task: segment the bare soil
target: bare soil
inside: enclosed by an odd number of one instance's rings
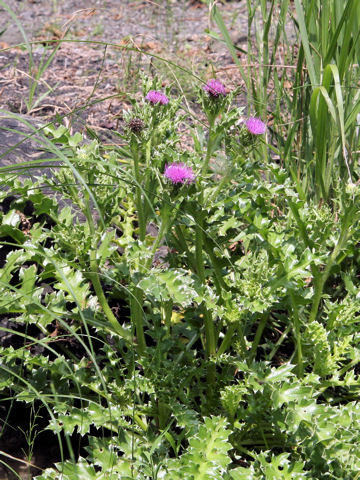
[[[16,14],[16,21],[0,3],[0,32],[6,29],[0,38],[0,109],[32,116],[44,122],[50,121],[60,115],[69,126],[79,130],[90,127],[103,137],[107,138],[109,130],[117,129],[122,110],[128,107],[128,94],[139,94],[141,73],[160,75],[165,85],[171,82],[188,94],[198,81],[191,73],[205,79],[217,76],[231,89],[241,84],[241,78],[225,45],[218,41],[214,42],[205,29],[216,30],[209,20],[208,7],[199,0],[132,0],[98,0],[91,4],[83,0],[29,0],[25,1],[9,0],[5,3]],[[235,43],[240,47],[246,44],[247,21],[245,1],[232,1],[218,4]],[[34,97],[29,103],[29,87],[45,59],[48,58],[58,39],[61,44],[48,68],[41,74]],[[26,46],[12,47],[27,42],[32,42],[33,66]],[[189,75],[160,59],[169,60],[188,70]],[[21,23],[25,33],[25,38],[17,22]]]

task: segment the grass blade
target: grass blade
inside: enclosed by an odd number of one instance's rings
[[[295,4],[297,16],[302,45],[304,50],[308,71],[311,83],[314,86],[319,85],[319,80],[317,77],[310,49],[310,45],[305,21],[304,12],[300,0],[295,0]]]

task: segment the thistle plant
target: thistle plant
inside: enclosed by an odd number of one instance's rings
[[[232,103],[238,91],[228,88],[215,78],[197,87],[201,118],[195,126],[187,123],[188,117],[171,86],[163,90],[159,81],[145,78],[142,93],[131,100],[131,108],[124,112],[121,146],[105,146],[96,141],[84,142],[81,135],[71,136],[66,128],[47,128],[44,142],[62,161],[62,168],[54,169],[53,175],[34,184],[9,178],[8,185],[16,196],[7,200],[7,192],[1,192],[0,233],[3,248],[7,250],[1,270],[0,313],[11,312],[14,322],[3,330],[22,339],[19,348],[1,347],[1,379],[8,399],[32,401],[40,399],[49,414],[48,428],[70,441],[77,432],[86,438],[85,454],[77,455],[40,474],[39,479],[74,478],[81,470],[89,478],[184,478],[257,478],[350,478],[360,467],[356,443],[360,439],[357,372],[359,341],[358,257],[360,196],[356,182],[338,191],[331,207],[302,198],[291,177],[269,154],[262,161],[259,153],[273,146],[267,144],[269,128],[259,117],[247,117]],[[43,183],[62,194],[67,203],[64,207],[44,197]],[[32,202],[34,212],[24,228],[25,201]],[[179,131],[194,142],[188,149],[182,146]],[[32,336],[17,329],[22,325],[36,329]],[[44,348],[44,355],[32,355],[33,347]],[[41,215],[46,205],[52,227]],[[41,291],[44,281],[52,286],[48,294]]]

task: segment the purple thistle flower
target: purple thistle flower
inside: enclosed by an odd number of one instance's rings
[[[147,94],[145,98],[147,100],[154,105],[157,104],[165,105],[168,104],[169,100],[167,96],[161,92],[160,91],[150,90]]]
[[[165,166],[164,176],[174,184],[185,183],[193,183],[195,180],[195,175],[191,167],[187,166],[183,163],[174,163]]]
[[[221,95],[225,95],[227,94],[225,86],[219,81],[215,79],[212,79],[207,82],[207,84],[203,86],[203,89],[212,97],[217,98]]]
[[[259,119],[260,118],[250,117],[245,123],[246,127],[251,134],[256,135],[260,135],[265,133],[266,129],[266,124]]]

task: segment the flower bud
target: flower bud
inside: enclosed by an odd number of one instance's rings
[[[134,118],[130,120],[127,125],[130,130],[134,133],[140,133],[144,128],[144,122],[139,118]]]

